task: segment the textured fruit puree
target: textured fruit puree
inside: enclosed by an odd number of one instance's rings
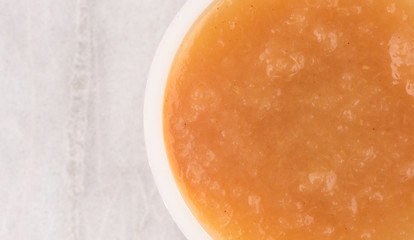
[[[366,0],[223,0],[213,2],[188,33],[173,63],[166,88],[163,114],[165,143],[172,171],[184,198],[196,217],[215,240],[241,239],[248,240],[332,239],[339,240],[370,239],[387,240],[414,239],[414,1]]]

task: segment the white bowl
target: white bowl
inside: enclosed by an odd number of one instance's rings
[[[191,212],[181,195],[172,174],[166,154],[163,136],[163,127],[162,114],[164,93],[169,71],[176,53],[190,28],[202,13],[214,0],[188,0],[173,20],[165,34],[158,48],[149,73],[145,94],[144,111],[144,133],[148,158],[152,173],[159,191],[164,202],[173,219],[184,234],[190,240],[210,240],[212,239],[201,226]]]

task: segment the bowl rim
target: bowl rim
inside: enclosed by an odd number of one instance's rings
[[[168,27],[158,47],[151,65],[148,76],[146,86],[143,113],[144,137],[148,160],[152,174],[159,192],[167,209],[175,222],[188,240],[213,240],[196,219],[185,202],[177,186],[170,167],[165,149],[165,145],[163,135],[163,129],[162,112],[165,88],[169,72],[176,53],[191,27],[203,12],[214,0],[187,0]]]

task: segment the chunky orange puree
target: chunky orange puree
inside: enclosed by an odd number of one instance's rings
[[[164,134],[169,160],[178,185],[186,201],[199,221],[216,240],[238,239],[251,240],[291,240],[326,239],[343,240],[366,239],[391,240],[414,239],[414,0],[216,0],[206,11],[191,29],[177,54],[170,73],[165,93],[164,112]]]

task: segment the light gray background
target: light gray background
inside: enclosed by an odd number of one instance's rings
[[[145,154],[142,124],[143,97],[147,73],[156,48],[168,24],[185,0],[0,0],[0,240],[149,240],[156,239],[179,240],[184,238],[168,214],[154,185]]]

